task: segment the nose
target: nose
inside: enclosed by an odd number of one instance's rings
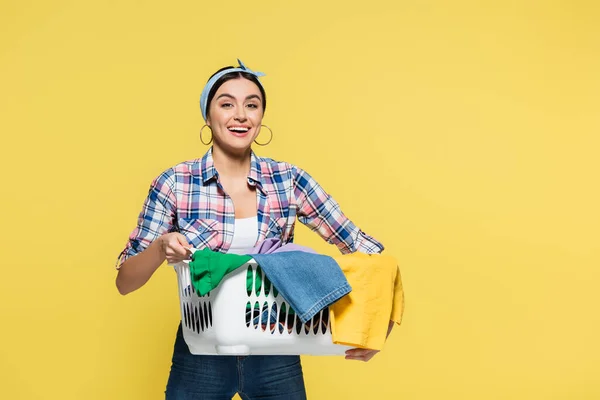
[[[242,122],[246,120],[246,116],[245,109],[244,107],[237,107],[236,110],[234,118],[237,121]]]

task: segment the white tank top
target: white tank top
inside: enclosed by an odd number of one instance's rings
[[[235,219],[233,239],[228,253],[235,254],[244,254],[256,245],[258,234],[258,221],[257,216],[249,217],[250,218]]]

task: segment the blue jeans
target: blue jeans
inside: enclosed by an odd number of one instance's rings
[[[181,324],[178,329],[174,347],[171,370],[166,389],[166,400],[230,400],[237,392],[243,400],[266,399],[264,400],[306,400],[306,395],[301,365],[299,356],[226,356],[192,355],[189,350],[183,338]]]

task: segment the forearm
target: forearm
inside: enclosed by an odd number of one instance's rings
[[[296,175],[294,182],[294,197],[297,209],[298,220],[312,230],[316,232],[329,243],[336,245],[342,254],[360,252],[369,254],[380,253],[384,250],[384,246],[374,238],[366,234],[344,215],[338,203],[305,171],[295,167]]]
[[[116,285],[120,294],[125,295],[138,289],[146,283],[157,269],[164,262],[166,258],[165,254],[161,248],[160,237],[150,244],[147,249],[136,255],[127,259],[120,267],[116,280]]]

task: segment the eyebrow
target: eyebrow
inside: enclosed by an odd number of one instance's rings
[[[227,93],[223,93],[217,97],[217,100],[223,97],[227,97],[233,99],[235,99],[235,97]],[[258,94],[253,94],[246,97],[246,100],[249,100],[255,98],[259,100],[261,100],[260,96],[256,95]]]

